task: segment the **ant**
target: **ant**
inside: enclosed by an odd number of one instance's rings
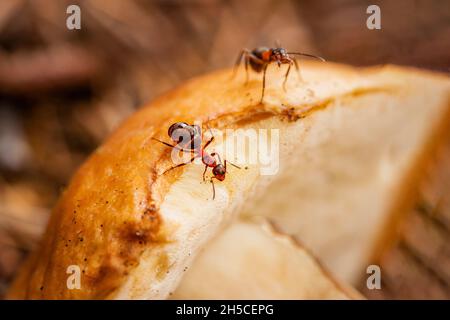
[[[201,144],[203,137],[200,126],[196,125],[191,125],[184,122],[176,122],[169,127],[168,134],[172,141],[177,144],[173,145],[155,138],[151,138],[171,148],[186,152],[194,153],[193,157],[187,162],[179,164],[169,168],[162,173],[165,174],[170,171],[193,162],[197,158],[201,158],[202,162],[205,166],[203,173],[203,181],[207,181],[205,177],[208,168],[212,168],[213,175],[210,179],[210,183],[212,184],[213,194],[213,201],[215,198],[215,188],[213,179],[224,182],[227,171],[227,163],[229,163],[236,168],[241,169],[240,167],[226,160],[223,163],[219,154],[215,152],[210,154],[204,150],[213,142],[215,138],[210,128],[208,127],[211,137],[202,148]],[[190,137],[185,141],[182,139],[186,137]],[[214,158],[217,157],[218,161]]]
[[[285,86],[293,63],[298,73],[300,71],[296,57],[293,58],[289,55],[305,56],[315,58],[324,61],[326,60],[321,57],[305,53],[295,52],[287,52],[287,50],[278,46],[275,48],[259,47],[252,50],[244,49],[241,51],[235,64],[233,75],[235,75],[238,68],[244,58],[246,74],[246,84],[248,81],[248,66],[250,65],[253,71],[259,73],[263,70],[263,85],[260,103],[262,103],[264,97],[266,82],[266,71],[270,63],[276,62],[279,68],[283,64],[287,64],[289,65],[284,77],[283,88],[285,91]]]

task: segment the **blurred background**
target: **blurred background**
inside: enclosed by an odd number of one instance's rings
[[[272,47],[277,40],[287,49],[321,55],[328,60],[355,65],[368,65],[393,63],[450,72],[450,2],[438,0],[365,1],[361,0],[245,0],[226,1],[221,0],[0,0],[0,299],[5,292],[20,263],[40,238],[51,209],[76,168],[124,118],[157,96],[190,78],[212,70],[232,66],[240,50],[263,45]],[[370,298],[450,298],[450,185],[450,143],[436,157],[436,164],[430,168],[429,178],[415,209],[405,223],[404,237],[382,258],[383,290],[368,291],[362,281],[360,289]],[[372,3],[381,7],[381,30],[368,30],[366,26],[366,9]],[[81,9],[81,30],[66,29],[67,6],[76,3]]]

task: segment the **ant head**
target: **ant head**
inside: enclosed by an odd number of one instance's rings
[[[286,50],[286,49],[280,47],[272,50],[272,60],[281,63],[287,63],[291,61],[291,60]]]
[[[213,168],[212,172],[215,177],[220,181],[223,181],[225,178],[226,171],[224,165],[222,164],[218,164]]]

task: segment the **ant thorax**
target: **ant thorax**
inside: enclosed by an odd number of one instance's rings
[[[271,51],[271,49],[267,47],[259,47],[255,49],[254,48],[251,53],[258,58],[262,60],[267,61],[270,59]]]
[[[202,151],[202,161],[206,166],[211,167],[216,167],[216,161],[209,153]]]

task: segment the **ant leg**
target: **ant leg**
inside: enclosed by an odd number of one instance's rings
[[[248,55],[246,55],[245,59],[245,63],[246,79],[245,84],[246,86],[249,80],[249,70],[248,72],[249,59],[250,59]]]
[[[225,170],[226,172],[227,164],[227,163],[231,163],[230,164],[238,169],[240,169],[242,168],[234,164],[230,161],[229,160],[225,160],[223,163],[224,163]],[[219,160],[219,163],[222,163],[222,162],[221,158],[219,154],[215,152],[214,152],[210,154],[212,155],[210,156],[217,156]]]
[[[151,139],[159,142],[171,148],[175,148],[177,146],[174,146],[168,143],[163,141],[156,138],[154,138],[152,137]]]
[[[263,85],[261,98],[260,103],[264,102],[263,101],[265,91],[266,81],[266,73],[268,66],[268,64],[265,64],[263,74]]]
[[[288,67],[287,71],[285,75],[285,78],[283,84],[283,90],[286,91],[286,84],[290,70],[291,70],[292,63],[290,63]]]
[[[203,181],[207,180],[205,179],[205,175],[207,171],[208,166],[206,164],[205,167],[203,174]]]
[[[206,124],[205,125],[210,133],[213,138],[214,136],[212,130],[209,126],[210,125]]]
[[[299,80],[302,81],[303,81],[303,80],[300,70],[299,66],[298,61],[295,57],[293,60],[294,60],[294,64],[298,75]]]
[[[152,137],[151,139],[152,139],[161,143],[171,148],[186,152],[192,152],[193,150],[181,148],[176,145],[175,146],[168,143]]]
[[[211,137],[209,141],[204,145],[203,149],[207,149],[205,148],[208,147],[211,142],[212,144],[212,142],[215,138],[211,129],[208,125],[206,125],[211,135]]]
[[[248,55],[249,51],[250,50],[244,49],[239,53],[239,54],[234,66],[232,77],[232,79],[236,76],[238,68],[241,63],[243,57]]]
[[[197,155],[195,155],[195,156],[191,158],[188,162],[179,164],[170,168],[166,170],[162,173],[163,175],[172,170],[186,165],[193,162],[197,157]]]
[[[212,183],[213,194],[213,198],[212,198],[214,201],[215,197],[215,188],[213,180],[215,177],[213,177],[210,179],[211,185]]]
[[[214,136],[211,138],[210,139],[205,145],[203,148],[204,149],[209,146],[210,142],[211,144],[215,138]]]

